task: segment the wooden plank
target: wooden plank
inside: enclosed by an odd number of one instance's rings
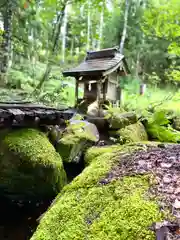
[[[38,104],[29,104],[15,103],[11,104],[7,103],[1,103],[0,101],[0,109],[14,109],[14,108],[18,109],[22,109],[26,108],[31,109],[38,109],[53,110],[64,111],[68,109],[60,109],[52,107],[42,105]]]
[[[35,109],[33,110],[35,117],[43,118],[47,118],[48,113],[46,113],[48,112],[43,110],[43,109]]]
[[[23,121],[25,114],[24,112],[19,109],[8,109],[8,113],[9,111],[13,116],[13,118],[17,121]]]
[[[68,112],[57,109],[48,108],[42,109],[40,105],[38,105],[38,108],[34,108],[33,104],[33,108],[29,108],[28,104],[25,104],[23,108],[18,108],[22,106],[19,104],[15,107],[13,104],[13,108],[9,108],[12,107],[12,104],[7,104],[7,109],[0,109],[0,128],[23,127],[38,127],[42,125],[62,125],[64,126],[66,120],[68,120],[73,116],[72,112]]]
[[[5,118],[6,119],[11,117],[12,115],[12,113],[6,110],[0,109],[0,118]]]

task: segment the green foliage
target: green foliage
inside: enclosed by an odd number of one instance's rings
[[[114,162],[110,153],[104,153],[93,160],[89,166],[60,193],[51,207],[41,220],[36,232],[30,240],[50,240],[61,238],[65,240],[78,239],[82,239],[86,238],[91,239],[96,239],[100,240],[105,239],[111,240],[122,239],[122,240],[129,239],[133,240],[138,239],[154,239],[154,233],[147,228],[152,225],[152,222],[161,221],[163,217],[159,210],[155,200],[149,199],[147,193],[149,185],[147,176],[141,177],[125,177],[121,180],[116,180],[106,185],[101,186],[97,182],[110,170],[110,166]],[[120,160],[120,155],[116,153],[116,157]]]
[[[180,105],[179,103],[180,97],[180,93],[170,85],[169,87],[162,89],[148,85],[147,84],[147,89],[144,95],[139,95],[138,91],[134,93],[130,90],[126,90],[128,89],[132,89],[133,85],[129,84],[127,84],[131,86],[127,86],[123,92],[123,97],[122,108],[126,109],[126,111],[136,111],[139,117],[140,116],[148,114],[147,110],[148,111],[152,111],[151,112],[155,110],[160,109],[168,110],[176,112],[176,115],[179,114],[179,109]]]
[[[174,84],[178,84],[180,80],[180,70],[179,66],[176,66],[177,63],[175,61],[175,64],[174,62],[166,72],[167,77],[171,80],[169,81],[176,83]]]
[[[13,89],[20,89],[24,90],[31,92],[33,89],[34,83],[33,79],[29,76],[22,72],[17,70],[11,69],[8,74],[8,78],[7,87]]]
[[[45,64],[40,63],[38,62],[35,67],[30,66],[28,62],[24,58],[24,63],[14,65],[10,70],[8,74],[8,78],[7,85],[8,89],[5,91],[9,92],[8,88],[13,90],[11,91],[17,92],[17,96],[20,91],[23,93],[20,99],[28,98],[31,101],[38,102],[57,107],[65,107],[74,105],[75,93],[74,81],[70,78],[65,79],[62,75],[61,68],[53,65],[52,71],[49,77],[49,79],[44,85],[40,92],[37,94],[33,91],[37,84],[45,68]],[[82,94],[80,90],[80,94]]]
[[[13,59],[13,67],[16,62],[20,61],[21,57],[29,60],[28,64],[29,68],[27,75],[33,79],[36,86],[45,71],[33,71],[39,61],[53,65],[60,65],[64,68],[75,65],[84,59],[87,49],[97,49],[106,47],[119,46],[124,23],[124,1],[105,2],[101,0],[81,1],[76,0],[67,4],[67,13],[62,20],[60,25],[67,21],[67,26],[63,26],[63,33],[57,39],[55,46],[55,51],[52,53],[54,37],[58,31],[56,24],[60,13],[63,13],[65,1],[49,0],[35,1],[28,2],[28,7],[24,9],[24,1],[13,1],[13,21],[12,40],[13,46],[12,51]],[[179,46],[178,39],[180,30],[178,24],[179,9],[178,0],[171,0],[168,2],[163,0],[161,4],[152,1],[130,1],[130,6],[128,20],[128,25],[124,53],[127,59],[133,75],[141,79],[138,81],[144,81],[154,84],[166,84],[166,82],[174,82],[178,80],[179,72],[173,69],[169,72],[169,67],[173,66],[173,61],[177,62],[174,66],[178,67]],[[10,85],[14,87],[19,84],[15,76],[13,74]],[[54,101],[51,96],[45,93],[46,102]],[[1,11],[3,13],[7,4],[3,4]],[[4,30],[1,30],[0,35],[1,37]],[[17,74],[20,79],[23,77]],[[12,82],[14,77],[15,84]],[[2,15],[2,23],[4,14]]]
[[[153,71],[151,75],[148,75],[147,79],[150,84],[151,82],[151,85],[155,85],[155,86],[161,82],[161,80],[159,76],[154,72]]]
[[[107,119],[113,118],[122,113],[125,112],[123,108],[119,107],[121,108],[117,107],[113,107],[112,104],[108,104],[110,105],[105,105],[105,107],[106,111],[104,112],[106,112],[105,117]]]
[[[149,30],[150,32],[155,34],[159,37],[162,37],[171,40],[169,48],[170,52],[170,53],[177,54],[178,56],[179,51],[178,36],[179,38],[180,31],[180,27],[177,21],[179,15],[180,9],[179,3],[178,0],[170,0],[170,1],[162,3],[161,5],[152,7],[152,8],[145,12],[145,18],[144,16],[145,24],[145,29],[149,34]],[[150,26],[152,27],[148,29],[149,25]]]
[[[162,142],[174,142],[176,143],[180,141],[180,132],[179,132],[175,130],[169,125],[169,121],[167,117],[167,113],[164,111],[161,110],[157,111],[148,119],[148,123],[146,125],[146,129],[149,135],[152,139],[161,141]]]
[[[144,20],[142,24],[144,26],[142,26],[144,33],[148,35],[150,37],[155,37],[164,41],[168,43],[166,53],[166,58],[170,64],[170,67],[172,63],[173,64],[175,68],[170,72],[167,68],[166,71],[168,71],[168,76],[167,74],[166,79],[167,81],[169,77],[169,81],[177,83],[176,82],[178,79],[179,70],[177,71],[175,70],[178,65],[179,58],[180,52],[179,41],[180,27],[177,20],[179,16],[180,10],[179,4],[178,0],[171,0],[169,1],[164,1],[160,4],[155,5],[151,4],[151,8],[147,9],[144,13]]]
[[[62,188],[66,182],[66,175],[63,166],[62,161],[58,153],[57,153],[44,134],[36,130],[30,129],[23,129],[9,132],[1,132],[1,139],[0,143],[1,149],[1,162],[0,160],[1,176],[0,187],[5,191],[10,198],[27,199],[25,198],[36,200],[55,196]]]

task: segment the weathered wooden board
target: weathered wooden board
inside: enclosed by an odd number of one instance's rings
[[[59,125],[64,124],[66,120],[68,120],[72,117],[72,113],[65,110],[58,109],[36,104],[28,103],[15,102],[5,103],[0,102],[0,128],[15,127],[19,126],[20,127],[33,127],[45,125]]]

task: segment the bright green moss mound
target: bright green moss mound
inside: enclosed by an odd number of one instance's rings
[[[118,151],[122,150],[122,146],[120,145],[111,145],[113,146],[108,146],[96,147],[92,147],[87,150],[85,156],[85,163],[88,164],[89,164],[99,156],[103,155],[101,154],[111,153],[113,154]]]
[[[20,130],[13,131],[5,135],[3,133],[1,136],[0,146],[1,150],[0,155],[0,169],[1,173],[0,186],[11,198],[17,197],[18,198],[36,198],[36,199],[55,195],[61,190],[64,185],[66,181],[66,175],[63,166],[62,161],[59,155],[55,150],[44,134],[36,130],[30,129],[24,129]]]
[[[99,156],[70,184],[66,186],[62,193],[59,194],[54,203],[42,219],[38,228],[31,240],[78,240],[82,239],[95,240],[145,240],[154,240],[154,233],[147,229],[154,222],[162,220],[162,216],[155,201],[149,199],[147,193],[149,186],[148,176],[125,177],[120,180],[115,180],[106,185],[100,185],[98,182],[108,173],[110,169],[115,163],[120,156],[116,151],[116,155],[105,153]]]
[[[145,128],[141,122],[136,122],[138,123],[132,124],[121,129],[117,132],[119,133],[121,142],[126,143],[133,142],[148,141],[148,138]]]

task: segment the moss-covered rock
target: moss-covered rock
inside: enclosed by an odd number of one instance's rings
[[[149,178],[148,176],[125,177],[122,179],[115,180],[105,185],[101,185],[99,182],[121,158],[121,154],[123,155],[131,152],[133,150],[128,146],[115,153],[109,152],[98,155],[85,170],[68,185],[64,189],[59,195],[42,219],[36,231],[31,240],[55,240],[59,239],[68,240],[80,239],[103,240],[105,239],[110,240],[150,240],[154,240],[155,236],[148,228],[153,222],[160,221],[162,217],[155,200],[148,198]]]
[[[79,120],[78,120],[71,122],[71,123],[67,128],[64,134],[60,140],[59,141],[56,148],[59,153],[61,156],[64,162],[78,162],[80,159],[80,157],[85,150],[99,140],[99,134],[97,129],[95,125],[94,124]]]
[[[86,151],[85,158],[85,162],[88,166],[93,160],[98,159],[96,158],[103,155],[101,154],[105,154],[109,153],[114,155],[115,152],[123,150],[122,149],[122,145],[110,145],[112,146],[108,146],[96,147],[95,146],[90,148]]]
[[[137,122],[137,117],[135,113],[133,112],[126,112],[124,113],[120,113],[122,114],[113,115],[110,119],[109,117],[110,128],[113,129],[120,129],[131,124],[133,124]]]
[[[180,117],[175,117],[173,120],[173,128],[179,131],[180,131]]]
[[[49,141],[47,137],[42,133],[36,130],[30,129],[24,129],[12,131],[6,134],[1,134],[0,147],[1,151],[0,152],[0,188],[2,189],[1,193],[6,193],[6,195],[13,199],[16,197],[19,199],[42,199],[48,197],[55,196],[62,188],[66,182],[66,175],[63,166],[61,158]]]
[[[137,122],[137,123],[126,126],[126,127],[119,130],[118,133],[120,136],[120,141],[123,143],[135,142],[148,141],[148,137],[144,126],[141,122]]]

